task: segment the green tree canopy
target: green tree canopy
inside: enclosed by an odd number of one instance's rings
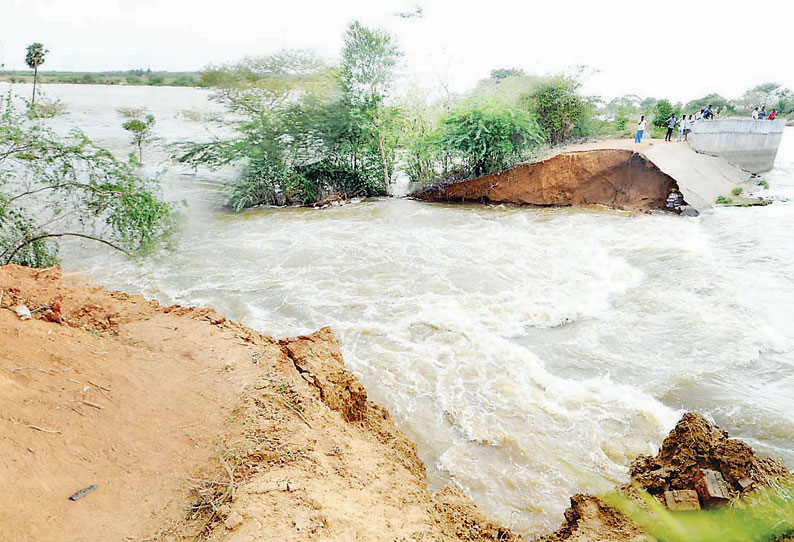
[[[560,144],[576,135],[584,135],[583,131],[584,125],[588,118],[588,110],[590,105],[587,99],[579,94],[581,84],[577,78],[562,75],[546,79],[532,92],[522,97],[521,103],[523,107],[535,113],[538,123],[548,136],[549,140],[553,145]]]
[[[441,153],[448,153],[454,166],[462,166],[468,175],[478,176],[507,169],[521,160],[525,151],[544,142],[543,132],[530,112],[504,104],[487,104],[471,101],[460,105],[442,117],[438,131],[433,136],[432,142]]]
[[[306,51],[285,51],[265,57],[244,59],[240,63],[205,69],[202,75],[203,83],[214,85],[214,98],[242,117],[236,124],[237,137],[205,143],[186,142],[176,145],[175,158],[184,163],[217,167],[232,163],[244,163],[244,174],[232,186],[230,204],[236,210],[262,204],[310,203],[335,193],[346,197],[384,195],[395,165],[396,148],[401,134],[402,111],[388,102],[400,53],[393,39],[388,33],[352,22],[346,31],[341,67],[335,72]]]
[[[711,93],[687,103],[683,108],[689,113],[694,113],[706,108],[708,105],[712,105],[715,114],[725,114],[730,112],[731,108],[730,102],[722,96],[716,93]]]
[[[794,94],[792,90],[778,83],[765,83],[751,88],[746,91],[737,99],[732,102],[732,105],[735,110],[742,113],[749,113],[756,107],[766,106],[767,110],[775,108],[785,113],[787,113],[794,109]]]
[[[675,111],[671,103],[667,99],[662,99],[656,103],[653,109],[653,119],[652,124],[657,128],[661,129],[666,127],[666,122]]]
[[[144,119],[131,119],[123,123],[122,128],[131,133],[132,144],[138,148],[138,161],[142,163],[142,146],[151,142],[154,138],[152,131],[155,123],[155,117],[149,113]]]
[[[25,61],[29,68],[34,70],[33,94],[32,95],[31,106],[35,106],[35,101],[37,81],[37,72],[40,65],[44,63],[46,54],[49,52],[41,43],[35,42],[27,47],[26,56]]]
[[[77,129],[65,137],[59,136],[43,124],[30,121],[16,109],[10,94],[0,98],[0,264],[13,263],[37,267],[53,265],[58,261],[58,239],[66,237],[89,239],[106,244],[128,253],[147,251],[162,242],[174,228],[173,208],[158,197],[152,184],[137,178],[129,165],[116,160],[110,152],[97,146]]]

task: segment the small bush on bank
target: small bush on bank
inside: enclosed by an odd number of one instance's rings
[[[738,196],[742,194],[743,190],[743,188],[741,187],[736,187],[732,190],[732,194],[735,196]]]

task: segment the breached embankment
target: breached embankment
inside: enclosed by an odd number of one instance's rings
[[[213,541],[396,540],[513,540],[514,535],[489,521],[457,488],[431,493],[416,446],[397,429],[386,409],[367,400],[366,391],[344,365],[337,340],[327,327],[309,336],[276,341],[203,308],[164,307],[136,296],[90,287],[64,288],[58,268],[41,271],[9,265],[0,268],[0,480],[0,532],[2,540],[83,541],[130,540],[195,540],[198,535]],[[29,307],[34,318],[22,321],[12,309],[20,304]],[[68,497],[91,485],[98,487],[76,501]]]
[[[366,391],[344,365],[337,340],[328,327],[310,335],[278,341],[231,321],[211,310],[159,305],[139,297],[92,287],[63,287],[59,269],[40,270],[8,266],[0,269],[0,479],[7,481],[0,496],[0,531],[3,540],[87,541],[121,540],[195,540],[197,536],[217,542],[327,540],[432,540],[436,541],[517,540],[512,532],[493,523],[459,490],[450,486],[438,493],[430,491],[415,445],[398,430],[386,410],[368,400]],[[691,487],[698,468],[721,472],[735,498],[789,473],[778,462],[757,458],[746,444],[735,440],[697,415],[687,414],[664,442],[656,457],[639,457],[630,468],[632,477],[653,495]],[[551,541],[649,540],[646,533],[596,496],[575,496],[562,528],[547,538]],[[12,309],[19,304],[31,308],[33,319],[21,320]],[[93,485],[97,488],[74,502],[67,497]]]
[[[729,196],[733,188],[745,182],[749,175],[721,158],[696,153],[685,143],[654,142],[637,145],[630,141],[618,140],[569,147],[539,162],[521,165],[500,173],[456,182],[441,182],[418,190],[410,196],[427,201],[502,203],[541,206],[568,206],[601,205],[619,209],[641,211],[670,209],[667,198],[673,193],[679,193],[684,197],[677,206],[688,205],[699,211],[713,206],[720,195]]]

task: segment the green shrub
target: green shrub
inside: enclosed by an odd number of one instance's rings
[[[578,93],[581,83],[575,78],[567,76],[558,76],[549,79],[538,86],[535,90],[521,97],[520,103],[523,107],[534,113],[538,123],[545,132],[551,145],[558,145],[574,137],[589,135],[588,122],[592,116],[589,112],[589,102]]]
[[[674,112],[674,110],[671,104],[668,100],[660,100],[655,104],[653,111],[653,120],[652,125],[662,131],[666,131],[666,122]]]
[[[735,187],[734,189],[733,187],[732,193],[734,196],[738,196],[742,194],[743,190],[743,188],[741,187]]]
[[[759,186],[763,186],[764,189],[769,189],[769,183],[765,180],[761,179],[763,180],[759,180],[757,184]]]
[[[544,141],[544,132],[529,112],[503,104],[484,105],[479,103],[469,102],[451,111],[442,118],[439,128],[428,143],[435,146],[439,152],[449,154],[454,165],[462,166],[470,175],[479,176],[509,168],[523,158],[525,151],[532,147],[541,145]]]
[[[725,205],[729,205],[733,203],[733,199],[729,197],[720,195],[722,196],[717,196],[716,203],[718,204]]]

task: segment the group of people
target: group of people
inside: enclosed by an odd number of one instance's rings
[[[682,114],[679,120],[673,112],[665,122],[667,129],[665,137],[665,141],[672,141],[673,132],[677,130],[677,141],[687,141],[690,133],[695,123],[703,119],[714,119],[713,105],[709,105],[694,115],[690,115]],[[777,110],[773,108],[771,112],[767,113],[765,106],[759,107],[755,107],[751,117],[755,120],[774,120],[777,115]],[[647,123],[644,114],[638,123],[635,139],[635,143],[641,143],[647,127]]]
[[[677,141],[686,141],[695,123],[700,120],[705,119],[713,119],[714,115],[712,105],[709,105],[694,115],[690,115],[682,114],[680,119],[676,117],[675,113],[671,113],[670,117],[664,122],[667,127],[667,132],[665,136],[665,141],[672,141],[672,134],[677,129]],[[644,114],[638,123],[637,132],[635,138],[635,143],[641,143],[647,127],[647,123]]]
[[[761,106],[759,111],[759,107],[755,107],[751,117],[755,120],[763,120],[765,119],[770,120],[774,120],[777,115],[777,110],[772,108],[772,111],[767,114],[765,106]]]

